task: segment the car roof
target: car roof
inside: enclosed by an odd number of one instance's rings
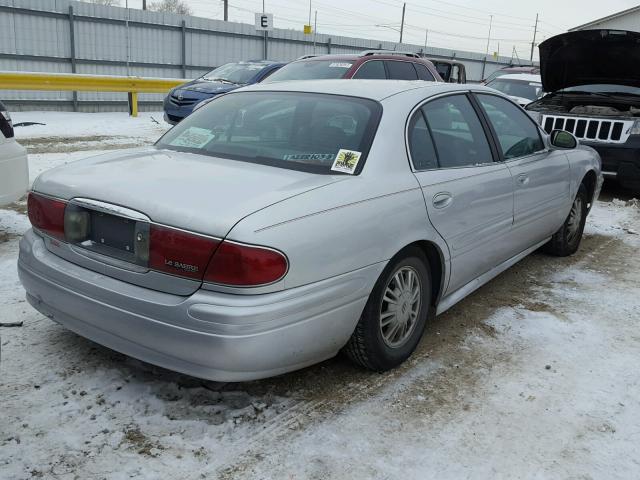
[[[236,92],[243,91],[279,91],[332,94],[372,99],[378,101],[403,92],[422,88],[432,90],[432,95],[442,92],[455,91],[469,91],[469,86],[440,82],[434,82],[419,80],[375,80],[353,79],[324,79],[322,80],[297,80],[256,84],[236,90]]]
[[[499,80],[514,80],[521,81],[534,82],[541,83],[541,77],[539,74],[523,73],[516,73],[512,74],[506,74],[496,78],[494,81]]]
[[[363,61],[373,59],[373,58],[381,60],[392,60],[417,61],[418,63],[427,59],[423,58],[404,54],[375,54],[369,54],[365,55],[359,54],[334,54],[316,55],[298,59],[296,62],[336,60]]]

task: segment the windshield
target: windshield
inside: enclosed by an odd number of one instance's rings
[[[249,83],[252,78],[267,65],[262,64],[242,63],[228,63],[211,71],[202,77],[204,79],[209,81],[220,80],[238,84],[242,84]]]
[[[503,70],[497,70],[487,77],[485,81],[487,83],[492,81],[497,78],[507,74],[510,73]]]
[[[604,93],[615,94],[619,93],[628,94],[640,95],[640,88],[630,86],[611,84],[594,84],[592,85],[585,85],[570,87],[557,91],[560,92],[577,92],[600,93]]]
[[[285,66],[268,78],[266,82],[270,83],[275,81],[298,80],[323,79],[338,79],[343,78],[346,73],[352,66],[353,62],[341,60],[308,60],[306,61],[294,62]]]
[[[487,86],[495,89],[509,96],[525,98],[532,101],[540,97],[542,93],[542,83],[526,81],[499,78],[488,83]]]
[[[317,173],[331,174],[335,172],[359,174],[375,132],[382,108],[379,103],[371,100],[333,95],[296,92],[236,92],[219,97],[195,112],[169,131],[156,143],[157,147],[225,158]],[[343,160],[347,151],[348,168],[336,168]]]

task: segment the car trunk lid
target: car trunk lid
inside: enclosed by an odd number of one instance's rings
[[[36,181],[33,191],[69,202],[65,211],[65,233],[69,246],[48,242],[48,248],[69,260],[95,270],[98,264],[101,272],[141,286],[149,286],[149,278],[153,277],[152,288],[171,293],[187,294],[200,286],[202,265],[197,272],[188,272],[195,262],[182,262],[178,254],[169,259],[177,262],[179,270],[168,267],[154,268],[153,252],[145,251],[143,243],[156,234],[175,242],[181,231],[197,234],[203,249],[214,249],[238,221],[254,212],[286,199],[329,184],[340,178],[329,175],[321,175],[226,159],[152,148],[121,153],[106,154],[45,172]],[[186,281],[177,282],[167,271],[183,277],[189,277],[189,287],[185,289]],[[206,262],[208,252],[199,252],[200,263]],[[77,236],[78,242],[70,241],[71,235]]]

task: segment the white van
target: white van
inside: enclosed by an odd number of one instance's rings
[[[0,101],[0,206],[6,205],[15,201],[22,197],[27,192],[29,185],[29,178],[27,156],[27,151],[15,139],[11,118],[5,106]]]

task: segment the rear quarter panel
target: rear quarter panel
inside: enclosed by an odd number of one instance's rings
[[[420,240],[427,240],[437,244],[444,264],[448,264],[448,251],[444,242],[429,222],[421,189],[409,166],[404,139],[404,129],[406,118],[414,103],[410,101],[383,103],[384,113],[368,158],[361,174],[357,176],[344,175],[337,177],[338,181],[281,202],[254,213],[240,221],[229,233],[228,239],[272,247],[283,251],[289,259],[290,269],[281,288],[292,288],[360,269],[370,265],[381,264],[380,271],[391,257],[407,245]]]

